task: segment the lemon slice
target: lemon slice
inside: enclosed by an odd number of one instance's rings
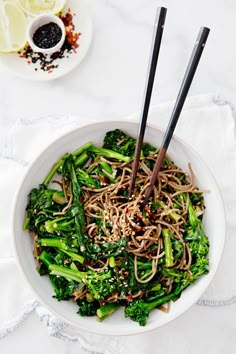
[[[67,0],[17,0],[17,2],[24,12],[31,16],[36,16],[38,15],[47,13],[56,14],[60,13],[62,11],[66,4]]]
[[[23,11],[17,7],[14,3],[10,2],[0,2],[0,52],[7,53],[16,52],[22,49],[25,45],[27,41],[26,37],[27,21],[26,17]]]

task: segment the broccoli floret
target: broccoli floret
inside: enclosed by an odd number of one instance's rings
[[[138,322],[140,326],[145,326],[147,322],[148,316],[149,318],[149,313],[152,309],[156,307],[157,306],[152,307],[152,303],[149,304],[144,302],[144,300],[138,300],[131,302],[125,309],[125,317],[130,317],[133,321]]]
[[[99,306],[99,303],[96,301],[88,302],[83,299],[84,300],[78,300],[77,303],[79,305],[79,309],[78,309],[77,313],[82,316],[95,316],[96,314],[96,312]]]
[[[143,300],[136,300],[132,302],[131,301],[125,309],[125,317],[130,317],[133,321],[138,322],[140,326],[145,326],[147,322],[147,320],[149,316],[150,311],[159,306],[172,300],[176,300],[178,298],[179,294],[179,290],[173,293],[169,294],[157,299],[152,302],[146,302]]]
[[[115,130],[107,132],[105,136],[103,141],[104,143],[104,147],[108,149],[110,149],[114,151],[120,151],[118,147],[118,150],[114,150],[114,148],[117,148],[124,139],[127,139],[127,135],[122,131],[119,129],[115,129]]]
[[[124,132],[119,129],[115,129],[115,130],[107,132],[104,138],[104,144],[111,146],[115,143],[118,143],[125,138],[127,138],[127,136]]]
[[[101,273],[93,271],[88,270],[87,272],[83,272],[66,267],[57,265],[49,265],[50,275],[57,275],[65,278],[71,280],[73,280],[79,283],[84,283],[89,291],[94,295],[94,299],[98,300],[112,294],[116,288],[116,283],[112,278],[112,274],[111,270],[106,270]]]
[[[144,157],[149,156],[151,152],[157,151],[157,148],[146,143],[143,143],[142,148],[142,153]]]
[[[72,281],[69,281],[64,278],[60,277],[57,277],[53,275],[49,274],[49,278],[51,283],[54,290],[55,296],[59,301],[64,300],[68,300],[71,296],[77,285],[76,282]]]
[[[197,279],[204,274],[206,274],[210,271],[208,270],[209,260],[203,256],[198,256],[195,263],[190,266],[190,270],[192,273],[188,282],[193,282]]]
[[[135,139],[128,136],[122,131],[118,129],[115,129],[115,130],[107,132],[104,139],[104,147],[111,150],[119,153],[126,156],[131,156],[131,158],[134,154],[135,149],[136,141]]]
[[[199,256],[194,264],[190,266],[191,275],[186,271],[182,271],[169,268],[163,268],[162,272],[164,276],[173,278],[174,280],[173,284],[174,288],[172,292],[169,294],[161,296],[158,294],[157,298],[150,302],[151,297],[146,299],[146,302],[142,299],[131,302],[129,304],[125,309],[125,317],[130,317],[134,321],[138,322],[141,326],[145,326],[147,322],[149,315],[150,311],[157,307],[170,301],[176,301],[180,296],[183,290],[185,289],[194,282],[200,277],[208,272],[207,265],[208,267],[208,260],[204,257]]]
[[[192,254],[201,256],[205,256],[208,254],[209,248],[209,241],[207,236],[205,235],[201,235],[201,238],[198,240],[190,242],[188,244]]]
[[[136,144],[136,139],[126,135],[124,132],[118,129],[115,129],[115,130],[107,132],[104,139],[104,147],[122,154],[122,155],[129,156],[133,157],[134,155]],[[142,144],[142,149],[141,156],[148,156],[151,152],[156,151],[156,148],[146,143]]]

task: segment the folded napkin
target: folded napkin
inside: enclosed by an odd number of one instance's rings
[[[6,144],[0,156],[0,191],[2,202],[0,217],[0,277],[2,285],[0,295],[0,338],[6,335],[18,327],[31,311],[36,311],[40,319],[47,327],[50,335],[63,339],[78,341],[82,347],[92,352],[111,354],[120,354],[129,353],[143,354],[149,352],[143,342],[155,341],[155,332],[145,333],[145,341],[143,341],[144,335],[121,337],[117,336],[107,337],[76,330],[51,315],[35,297],[17,267],[11,245],[10,219],[12,204],[17,186],[26,170],[26,166],[50,143],[58,137],[67,132],[88,122],[87,118],[74,116],[60,117],[47,116],[19,119],[10,131]],[[235,279],[236,259],[234,250],[236,249],[236,239],[233,234],[236,229],[236,186],[235,182],[236,170],[235,112],[230,102],[210,95],[190,97],[185,104],[180,120],[177,126],[175,134],[184,140],[198,152],[208,165],[215,177],[222,194],[226,213],[226,221],[227,225],[225,249],[220,266],[212,282],[197,305],[214,306],[230,305],[236,301],[236,282],[231,279]],[[148,120],[165,130],[173,106],[173,102],[151,107]],[[138,120],[138,113],[123,119]]]

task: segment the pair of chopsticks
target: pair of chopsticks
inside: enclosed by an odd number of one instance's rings
[[[186,98],[205,45],[210,29],[206,27],[201,27],[191,55],[177,98],[166,130],[158,154],[151,177],[149,186],[146,191],[144,198],[143,205],[147,203],[156,182],[162,161],[165,155],[172,137]],[[141,117],[135,151],[129,190],[129,199],[132,196],[135,185],[135,181],[139,164],[140,157],[145,131],[151,97],[154,80],[161,42],[167,10],[165,7],[159,7],[157,11],[150,55],[147,80],[144,95],[144,100],[141,113]]]

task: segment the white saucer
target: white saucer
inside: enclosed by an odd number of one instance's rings
[[[4,65],[8,69],[15,74],[25,79],[32,80],[46,81],[56,79],[65,75],[74,69],[78,65],[81,63],[88,51],[92,38],[92,22],[87,10],[86,0],[68,0],[66,7],[63,11],[63,15],[70,9],[73,16],[73,21],[75,28],[75,32],[81,33],[78,42],[79,46],[75,52],[69,53],[65,52],[65,57],[54,61],[53,64],[59,66],[50,72],[41,70],[39,63],[27,63],[28,59],[20,57],[18,53],[4,54],[0,54],[0,63]]]

